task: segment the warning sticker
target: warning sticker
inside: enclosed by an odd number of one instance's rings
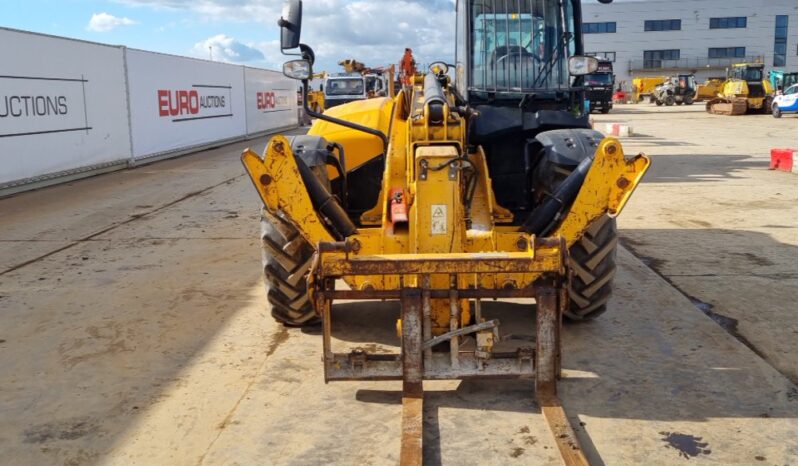
[[[431,207],[431,235],[440,235],[447,234],[447,205],[443,204],[433,204]]]

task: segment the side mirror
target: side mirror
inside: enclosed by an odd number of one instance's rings
[[[286,0],[283,7],[282,16],[277,22],[281,29],[281,49],[284,50],[294,49],[299,47],[301,31],[302,11],[302,0]]]
[[[298,60],[294,60],[283,63],[283,74],[288,77],[293,79],[302,80],[310,79],[312,72],[312,67],[310,61],[303,59]]]
[[[598,68],[598,61],[595,57],[581,56],[574,56],[569,58],[568,65],[569,73],[574,76],[584,76],[595,72]]]

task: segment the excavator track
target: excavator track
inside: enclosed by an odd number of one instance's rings
[[[708,113],[719,115],[735,116],[740,115],[745,115],[748,109],[746,98],[725,99],[723,98],[716,98],[706,102],[706,109]]]

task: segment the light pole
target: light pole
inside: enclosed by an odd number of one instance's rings
[[[212,45],[210,46],[209,47],[210,61],[213,61],[213,57],[212,50],[213,49]]]

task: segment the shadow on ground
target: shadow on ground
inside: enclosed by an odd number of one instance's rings
[[[798,336],[798,316],[795,312],[796,294],[795,290],[798,286],[798,272],[794,266],[798,261],[798,247],[783,243],[764,233],[751,231],[713,228],[707,221],[693,229],[626,229],[621,231],[622,243],[637,255],[643,262],[684,293],[698,308],[740,341],[762,357],[792,381],[798,384],[798,349],[794,344]],[[770,201],[764,200],[759,202],[760,209],[781,209],[785,203],[782,199]],[[769,229],[795,229],[792,219],[783,219],[783,223],[762,225]],[[731,209],[743,207],[732,203],[724,207]]]
[[[738,154],[729,155],[709,154],[669,154],[667,155],[652,155],[653,162],[643,181],[660,183],[673,182],[681,183],[698,182],[708,182],[725,181],[731,179],[746,178],[751,176],[743,176],[745,172],[755,169],[768,170],[768,160],[760,158],[756,159],[750,155]],[[639,143],[635,141],[635,147],[641,147]]]

